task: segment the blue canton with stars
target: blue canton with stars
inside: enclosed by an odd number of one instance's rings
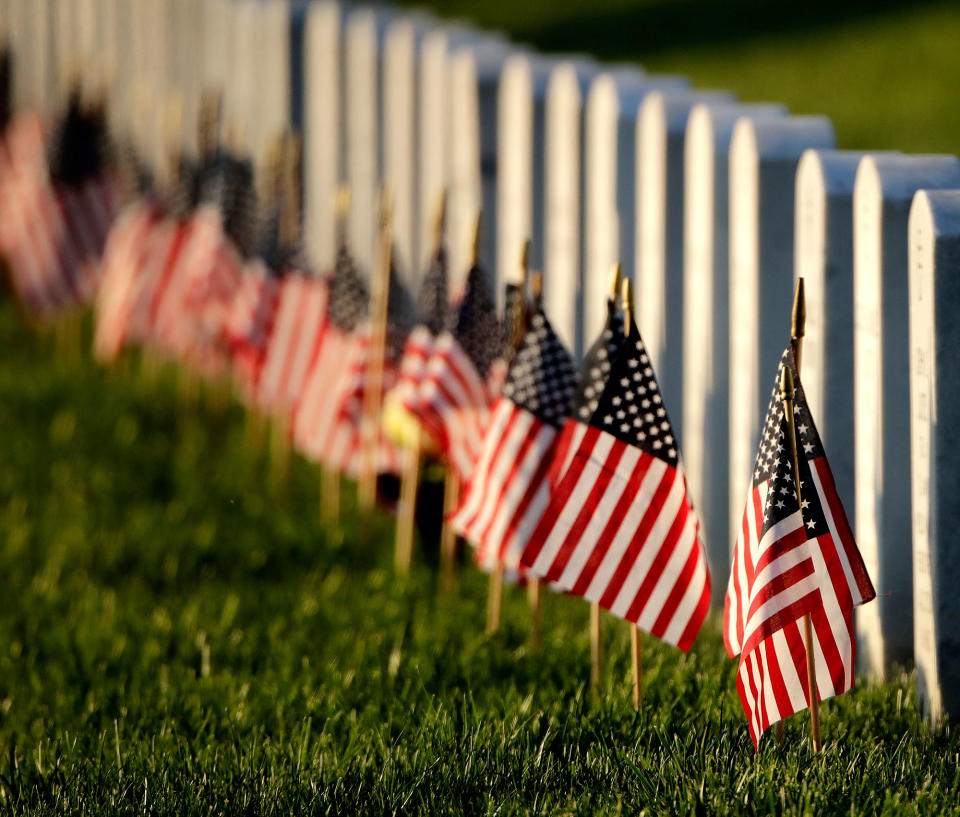
[[[623,341],[595,410],[588,423],[610,434],[625,443],[635,447],[675,467],[679,459],[676,440],[660,392],[650,360],[636,325],[631,321],[630,336]]]
[[[827,533],[828,527],[811,478],[809,461],[825,455],[820,438],[808,408],[795,364],[792,348],[788,347],[781,358],[765,420],[753,474],[753,487],[770,480],[764,511],[764,519],[760,539],[772,527],[798,510],[798,502],[787,435],[788,429],[780,387],[780,380],[783,367],[789,365],[794,378],[795,390],[793,408],[804,525],[809,539]]]
[[[535,415],[542,422],[559,428],[569,414],[572,404],[576,379],[572,358],[557,336],[542,310],[538,310],[531,318],[528,329],[510,367],[502,392],[503,396]]]
[[[613,299],[608,299],[607,307],[608,313],[603,331],[587,352],[578,379],[576,394],[574,399],[572,416],[579,421],[586,422],[599,405],[599,400],[608,379],[613,360],[617,357],[623,338],[623,316]]]

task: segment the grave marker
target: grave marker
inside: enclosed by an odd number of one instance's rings
[[[578,360],[583,354],[583,299],[582,286],[583,264],[583,219],[582,200],[584,185],[583,137],[584,131],[583,103],[597,69],[595,64],[585,59],[563,61],[556,64],[550,74],[545,98],[544,173],[544,217],[543,300],[546,311],[557,334]]]
[[[684,283],[683,442],[684,468],[703,528],[713,581],[712,594],[714,603],[723,606],[733,541],[729,516],[728,450],[729,418],[729,283],[729,187],[728,158],[730,141],[735,123],[742,117],[762,118],[786,115],[786,109],[778,105],[751,104],[697,104],[689,114],[685,141],[684,196]]]
[[[551,63],[544,58],[525,53],[512,55],[504,65],[498,93],[497,186],[497,267],[500,282],[511,280],[510,271],[519,268],[519,258],[525,242],[530,241],[529,265],[536,270],[543,270],[544,114],[545,101]]]
[[[877,602],[860,609],[856,619],[861,661],[876,676],[884,678],[894,663],[907,664],[914,659],[910,495],[907,465],[910,457],[908,387],[908,215],[916,190],[960,187],[960,161],[951,156],[920,156],[886,155],[865,157],[859,165],[854,188],[854,360],[855,532],[861,553],[878,594]]]
[[[681,77],[648,77],[636,70],[620,69],[599,73],[592,82],[585,107],[584,166],[584,218],[583,344],[585,348],[600,333],[604,322],[610,270],[615,263],[621,262],[624,278],[634,279],[635,249],[634,234],[636,195],[635,163],[638,113],[644,97],[651,91],[661,89],[683,89],[689,82]]]
[[[729,292],[730,356],[729,395],[729,520],[738,525],[749,487],[762,420],[770,394],[770,376],[775,372],[786,340],[793,295],[794,192],[797,164],[806,148],[831,148],[835,142],[831,122],[823,117],[799,116],[755,119],[744,117],[734,125],[729,156]]]
[[[957,373],[956,358],[960,343],[960,322],[956,321],[960,298],[960,190],[919,192],[915,196],[909,218],[909,244],[911,459],[915,662],[917,669],[917,695],[920,706],[934,723],[943,716],[960,717],[960,641],[956,590],[960,580],[960,548],[957,544],[957,531],[960,524],[957,502],[960,480],[958,433],[960,426],[960,401],[953,397]]]
[[[341,97],[341,9],[335,1],[309,4],[305,30],[304,67],[304,167],[305,239],[308,256],[321,272],[333,270],[336,254],[334,196],[336,188],[342,178],[341,172],[343,107]]]
[[[510,47],[501,41],[484,39],[451,52],[449,67],[450,75],[448,114],[450,130],[450,164],[448,172],[448,247],[450,262],[450,292],[460,292],[469,265],[477,213],[482,212],[479,255],[481,262],[492,272],[491,281],[496,287],[498,306],[502,311],[503,290],[501,272],[493,269],[496,261],[497,92],[504,63],[510,54]]]
[[[715,104],[734,102],[733,95],[724,91],[699,91],[653,90],[645,97],[640,108],[636,145],[636,281],[638,326],[658,376],[665,403],[676,416],[672,418],[674,433],[683,442],[682,423],[683,311],[684,283],[683,248],[684,188],[684,145],[687,120],[691,109],[698,103]]]

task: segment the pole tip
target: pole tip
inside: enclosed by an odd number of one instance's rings
[[[610,275],[610,298],[615,301],[621,289],[622,271],[622,266],[620,262],[616,262],[612,267]]]
[[[530,276],[531,300],[533,309],[535,310],[540,308],[542,300],[542,273],[539,271],[533,271]]]
[[[482,222],[482,212],[479,209],[475,217],[472,239],[471,254],[471,266],[476,266],[479,261],[479,255],[481,234]]]
[[[630,335],[632,320],[632,308],[633,300],[632,283],[629,278],[622,279],[621,290],[621,304],[624,315],[624,333],[625,337]]]
[[[435,215],[434,226],[434,238],[437,249],[442,245],[445,231],[447,194],[445,188],[440,194]]]
[[[792,314],[791,336],[798,339],[804,337],[806,315],[805,296],[805,287],[803,277],[799,277],[796,286]]]
[[[781,395],[784,400],[793,401],[795,393],[795,386],[792,372],[789,366],[783,366],[780,375],[780,387]]]

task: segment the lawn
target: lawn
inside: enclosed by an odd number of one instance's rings
[[[263,429],[214,391],[199,394],[177,382],[174,372],[132,357],[106,372],[49,332],[35,333],[6,303],[0,311],[0,568],[4,588],[0,619],[0,802],[7,813],[186,814],[396,813],[583,814],[831,813],[848,815],[960,813],[960,741],[946,726],[932,733],[917,716],[910,676],[888,685],[862,684],[852,693],[823,705],[825,752],[812,756],[803,715],[790,719],[782,747],[769,737],[754,755],[715,617],[688,655],[644,638],[645,697],[639,714],[630,705],[627,626],[610,618],[605,622],[606,674],[599,697],[589,691],[588,607],[579,599],[545,594],[541,646],[534,647],[524,592],[508,589],[500,633],[483,634],[487,579],[464,563],[451,596],[439,594],[436,570],[421,548],[409,581],[393,575],[390,517],[357,518],[347,487],[342,525],[336,531],[320,526],[318,470],[295,458],[285,482],[271,462]]]
[[[39,814],[377,814],[423,812],[477,814],[960,814],[960,740],[948,725],[933,731],[918,718],[910,674],[884,685],[866,682],[821,709],[825,751],[812,756],[804,714],[789,719],[782,747],[769,735],[754,754],[715,614],[688,655],[643,638],[645,696],[639,714],[630,705],[627,626],[609,617],[605,623],[606,673],[598,697],[589,690],[588,606],[578,599],[545,593],[541,645],[535,646],[524,592],[508,588],[500,633],[483,634],[487,579],[463,560],[453,593],[441,595],[434,560],[420,545],[410,579],[399,580],[392,569],[392,518],[358,516],[347,484],[340,527],[321,525],[318,470],[294,456],[285,481],[268,454],[269,434],[219,391],[198,391],[170,370],[133,356],[105,372],[70,340],[28,327],[7,302],[0,305],[0,812]],[[960,73],[960,16],[949,3],[808,3],[801,8],[754,2],[647,2],[558,0],[549,5],[450,0],[441,9],[451,15],[466,13],[544,47],[589,50],[611,59],[638,58],[651,70],[685,73],[703,87],[728,87],[747,98],[786,101],[795,112],[829,114],[843,146],[955,151],[960,118],[952,83]]]

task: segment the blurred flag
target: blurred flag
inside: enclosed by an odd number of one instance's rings
[[[483,268],[475,263],[468,274],[463,295],[455,310],[451,327],[439,335],[425,365],[420,388],[406,403],[407,410],[418,419],[437,443],[450,466],[456,470],[463,485],[469,480],[482,447],[484,430],[489,420],[490,409],[497,397],[507,369],[501,358],[502,333]]]
[[[854,684],[855,641],[853,627],[853,608],[876,597],[838,496],[833,476],[799,381],[793,351],[789,346],[781,359],[765,422],[750,489],[737,540],[726,599],[724,623],[725,644],[731,657],[740,656],[737,686],[755,746],[768,726],[809,706],[804,637],[800,620],[807,614],[812,615],[817,691],[820,700],[848,691]],[[797,497],[780,384],[781,372],[786,365],[791,369],[796,387],[793,409],[802,504]]]
[[[542,311],[538,310],[531,317],[529,327],[512,362],[500,397],[495,404],[483,437],[478,460],[465,489],[460,506],[451,517],[451,527],[477,548],[477,564],[489,571],[501,563],[509,571],[519,567],[520,554],[549,501],[550,489],[547,473],[554,454],[561,426],[570,409],[576,383],[573,361]]]
[[[698,523],[687,490],[678,448],[647,353],[636,326],[631,323],[630,335],[622,340],[604,380],[604,366],[591,367],[574,410],[574,417],[565,424],[567,466],[560,469],[549,502],[527,544],[521,561],[531,572],[614,613],[667,642],[687,651],[698,633],[709,606],[710,579]],[[600,363],[608,361],[606,332],[596,353]]]
[[[45,133],[39,117],[25,113],[9,124],[0,143],[0,250],[8,261],[13,289],[26,310],[39,319],[92,300],[96,290],[100,258],[117,206],[113,180],[107,162],[106,130],[101,112],[81,110],[76,94],[71,100],[65,117],[54,130],[49,163],[45,151]]]

